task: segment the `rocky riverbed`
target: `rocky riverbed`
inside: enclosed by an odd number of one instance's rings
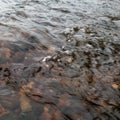
[[[120,118],[120,7],[120,0],[44,0],[2,0],[0,3],[0,120],[119,120]]]

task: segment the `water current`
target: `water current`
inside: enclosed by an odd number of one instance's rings
[[[120,118],[120,6],[120,0],[1,0],[0,3],[0,120],[119,120]]]

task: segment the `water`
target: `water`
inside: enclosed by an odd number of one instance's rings
[[[74,120],[116,120],[120,119],[120,78],[120,7],[119,9],[120,1],[118,0],[45,0],[2,0],[0,3],[0,120]]]

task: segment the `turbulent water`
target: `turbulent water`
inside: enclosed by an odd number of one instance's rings
[[[120,118],[120,6],[120,0],[1,0],[0,3],[0,120],[119,120]]]

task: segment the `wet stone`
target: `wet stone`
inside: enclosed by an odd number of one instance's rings
[[[66,77],[75,78],[75,77],[79,77],[80,76],[80,72],[72,69],[68,69],[70,70],[67,70],[66,75]]]

